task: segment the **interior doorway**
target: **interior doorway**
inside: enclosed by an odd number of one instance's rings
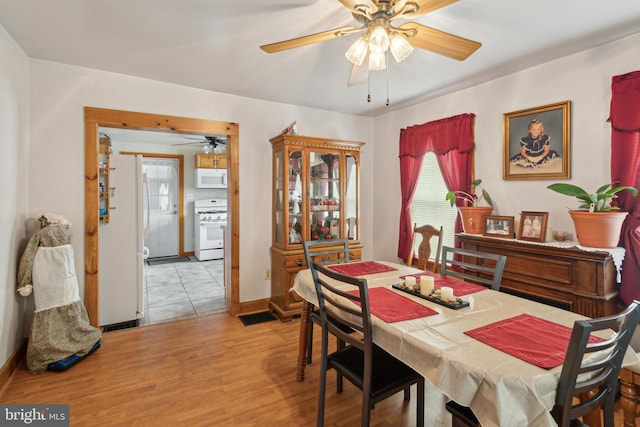
[[[229,315],[236,315],[240,312],[239,291],[239,181],[238,177],[239,161],[238,157],[239,147],[239,125],[234,123],[132,112],[85,107],[85,288],[85,305],[92,325],[98,326],[98,312],[99,282],[98,278],[99,264],[98,259],[99,235],[98,160],[99,127],[105,127],[206,135],[215,134],[227,136],[227,155],[228,187],[227,196],[229,208],[228,229],[230,244],[226,252],[229,256],[229,267],[225,269],[225,297]]]

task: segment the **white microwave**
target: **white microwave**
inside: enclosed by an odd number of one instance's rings
[[[225,169],[195,168],[195,188],[227,188],[227,170]]]

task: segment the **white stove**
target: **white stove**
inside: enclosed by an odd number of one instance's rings
[[[222,259],[224,256],[224,246],[222,226],[226,226],[227,222],[227,199],[205,199],[195,201],[194,218],[195,238],[194,242],[195,250],[195,256],[201,261],[216,259]]]

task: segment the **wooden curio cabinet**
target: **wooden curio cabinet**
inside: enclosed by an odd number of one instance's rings
[[[350,259],[360,261],[362,246],[359,241],[359,185],[360,147],[365,143],[294,135],[280,135],[270,140],[273,150],[273,229],[271,253],[271,308],[281,320],[289,320],[301,312],[302,300],[292,289],[296,274],[306,266],[302,244],[303,240],[329,240],[339,238],[349,238]]]

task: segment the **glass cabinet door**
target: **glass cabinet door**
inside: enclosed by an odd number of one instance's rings
[[[284,154],[282,150],[274,152],[273,168],[274,166],[274,222],[275,220],[274,229],[274,243],[282,245],[284,242],[284,232],[283,225],[285,224],[284,211],[284,207],[285,201],[284,196],[283,159]]]
[[[308,198],[310,217],[309,235],[304,239],[313,240],[329,240],[341,237],[340,222],[341,194],[340,189],[340,155],[336,153],[311,151],[309,157],[309,198]]]
[[[288,244],[302,244],[302,179],[302,151],[292,151],[289,153],[288,166]]]
[[[359,185],[358,162],[356,157],[351,154],[347,154],[345,172],[346,187],[344,205],[344,211],[346,227],[346,235],[350,240],[359,239],[358,230],[358,191]]]

